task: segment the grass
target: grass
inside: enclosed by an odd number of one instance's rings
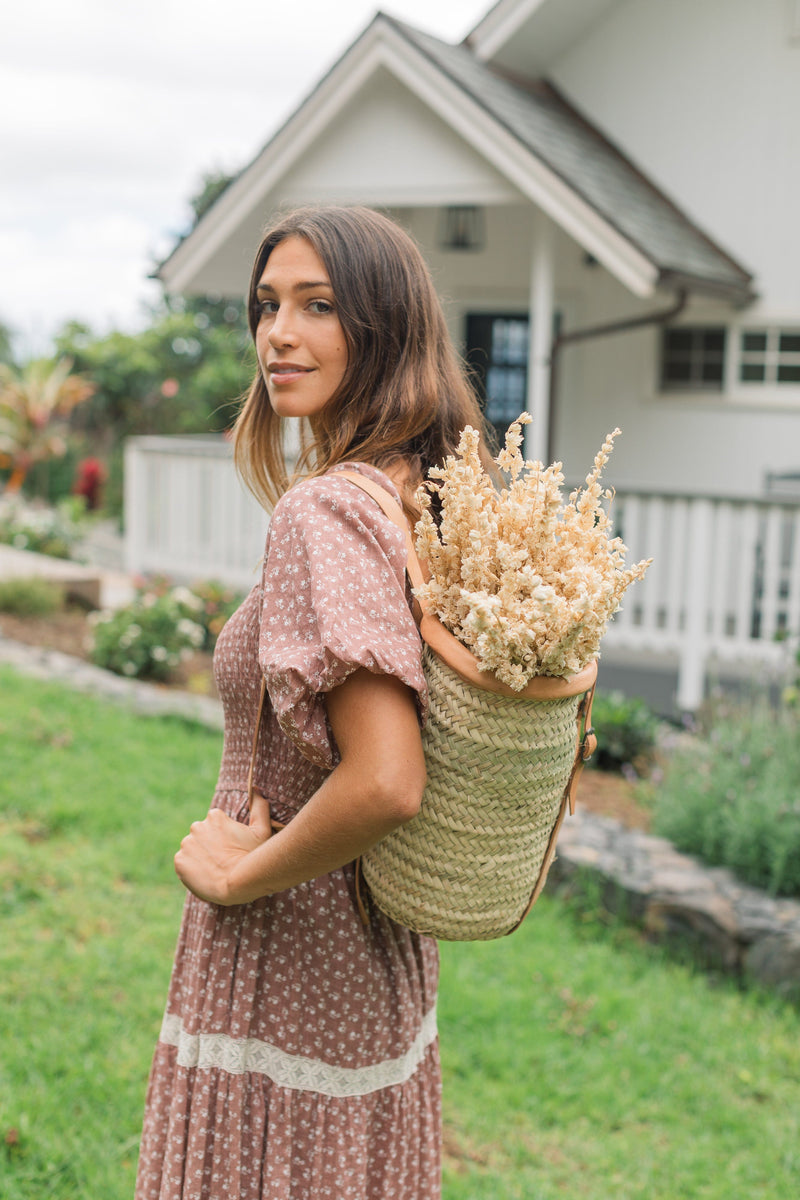
[[[520,932],[497,943],[443,946],[440,1009],[446,1116],[445,1200],[547,1200],[551,1198],[679,1200],[788,1200],[800,1194],[800,1012],[777,1000],[706,979],[639,942],[635,934],[545,896]],[[0,1200],[128,1200],[132,1193],[146,1075],[161,1016],[182,899],[170,858],[189,822],[203,811],[215,783],[220,735],[179,721],[144,719],[74,693],[0,670],[0,921]]]
[[[758,1197],[781,1200],[800,1195],[800,1015],[788,1006],[708,980],[638,942],[628,930],[607,928],[546,898],[515,936],[494,944],[444,947],[440,1009],[446,1071],[445,1113],[464,1157],[448,1164],[446,1200],[548,1200],[579,1195],[587,1200],[642,1197],[651,1200]]]
[[[179,721],[143,719],[65,689],[43,685],[0,671],[0,741],[3,767],[0,777],[0,1058],[0,1199],[15,1200],[131,1197],[146,1076],[161,1017],[182,900],[171,870],[171,855],[192,818],[203,815],[215,781],[221,739],[215,733]]]

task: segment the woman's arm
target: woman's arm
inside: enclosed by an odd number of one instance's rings
[[[212,810],[204,821],[194,823],[175,858],[175,869],[186,887],[205,901],[227,905],[245,903],[333,871],[354,859],[418,811],[426,776],[417,712],[412,691],[398,679],[360,669],[325,696],[328,715],[342,759],[311,799],[279,834],[269,837],[267,805],[263,798],[255,797],[249,826],[238,823],[218,810]]]

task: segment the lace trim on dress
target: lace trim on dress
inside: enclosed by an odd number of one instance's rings
[[[406,1053],[400,1057],[360,1068],[346,1068],[301,1056],[292,1055],[262,1040],[253,1038],[235,1039],[222,1033],[191,1035],[183,1029],[181,1018],[175,1014],[165,1013],[160,1038],[161,1042],[178,1048],[177,1063],[184,1068],[217,1069],[235,1075],[253,1072],[265,1075],[277,1085],[291,1089],[314,1092],[333,1097],[357,1097],[407,1082],[413,1075],[437,1035],[436,1010],[434,1006],[425,1016],[418,1035]]]

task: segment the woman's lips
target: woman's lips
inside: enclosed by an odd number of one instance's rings
[[[298,364],[290,363],[277,363],[273,364],[268,364],[268,371],[271,381],[275,384],[280,385],[295,382],[311,372],[313,368],[305,367]]]

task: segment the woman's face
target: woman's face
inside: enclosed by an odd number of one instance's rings
[[[255,340],[258,360],[273,410],[282,417],[312,417],[323,409],[341,382],[347,365],[347,344],[336,310],[333,293],[326,269],[310,243],[301,236],[292,235],[279,243],[271,252],[256,290],[260,313]]]

